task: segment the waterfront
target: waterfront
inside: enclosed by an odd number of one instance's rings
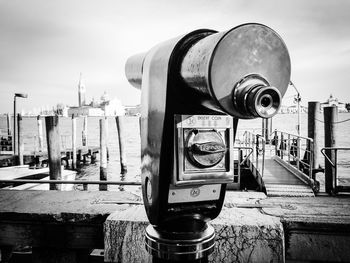
[[[126,152],[128,168],[128,174],[120,175],[119,148],[115,117],[108,117],[108,145],[110,157],[107,168],[107,175],[109,180],[140,181],[140,142],[139,117],[125,117],[125,134]],[[24,143],[25,151],[38,151],[37,134],[37,126],[36,117],[23,117],[24,132]],[[339,113],[338,118],[337,130],[338,136],[337,146],[346,147],[350,147],[350,121],[344,121],[350,118],[350,113]],[[291,133],[296,134],[297,114],[278,114],[273,119],[273,129],[275,129]],[[71,118],[62,117],[60,121],[61,145],[62,149],[71,147],[71,128],[72,130]],[[88,117],[88,146],[99,146],[99,121],[100,117]],[[97,163],[81,167],[78,172],[78,178],[85,180],[99,180],[99,161]],[[255,119],[251,120],[240,120],[238,126],[238,136],[241,131],[248,130],[253,131],[256,133],[261,133],[261,119]],[[350,152],[339,151],[339,163],[344,168],[350,168]],[[78,148],[82,143],[81,138],[83,122],[83,118],[77,118],[77,140]],[[301,128],[302,136],[307,136],[307,114],[301,114]],[[133,186],[109,186],[109,190],[126,189],[140,193],[139,187]],[[6,129],[6,117],[0,117],[0,129]],[[322,139],[319,145],[323,148],[323,125],[322,123],[320,132]],[[88,189],[97,190],[98,186],[92,186]],[[46,142],[44,139],[44,149],[46,149]],[[76,188],[81,189],[81,185]]]

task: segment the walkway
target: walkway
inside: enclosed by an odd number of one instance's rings
[[[288,170],[283,166],[275,159],[279,157],[267,157],[265,160],[264,174],[262,179],[265,186],[267,195],[270,196],[278,196],[301,197],[310,197],[314,196],[314,193],[310,187],[298,178],[296,174]]]

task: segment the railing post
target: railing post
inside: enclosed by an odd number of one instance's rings
[[[287,148],[288,162],[290,164],[291,147],[290,140],[290,134],[288,134],[288,138],[287,141],[288,139]]]
[[[275,144],[275,155],[278,156],[278,146],[279,142],[278,137],[278,133],[276,129],[274,132],[275,136],[274,134]]]
[[[311,178],[315,180],[316,178],[315,174],[313,172],[314,166],[315,168],[314,161],[315,161],[314,156],[314,151],[315,153],[314,146],[314,141],[312,141],[308,140],[309,146],[310,146],[309,149],[309,159],[310,157],[309,162],[310,160],[309,167],[309,178]]]
[[[338,111],[336,106],[332,106],[330,107],[324,107],[324,136],[325,140],[324,143],[325,147],[336,147],[336,124],[338,117]],[[329,162],[326,157],[325,162],[325,189],[327,193],[331,194],[335,189],[335,185],[334,183],[336,179],[336,171],[330,162]],[[335,151],[327,149],[325,153],[330,160],[336,165],[336,155]]]
[[[61,160],[60,143],[59,122],[59,118],[56,114],[56,116],[51,116],[45,117],[46,131],[48,154],[50,180],[61,180]],[[50,190],[57,190],[61,189],[61,186],[56,184],[50,184]]]
[[[99,123],[100,125],[100,180],[102,181],[106,181],[107,179],[107,148],[106,143],[107,139],[106,124],[106,118],[102,118],[104,119],[100,119]],[[101,183],[99,186],[99,190],[102,191],[107,190],[107,185],[103,185]]]
[[[284,151],[284,147],[286,147],[284,140],[284,137],[282,131],[281,133],[281,138],[280,151],[280,155],[281,159],[283,159]]]
[[[22,118],[21,114],[18,114],[17,120],[18,138],[18,151],[19,165],[23,165],[24,163],[23,153],[24,151],[23,134],[23,127]]]
[[[300,170],[300,156],[301,154],[300,149],[301,151],[300,146],[300,138],[298,135],[297,140],[297,146],[296,144],[297,152],[296,150],[297,156],[296,156],[297,158],[297,169]]]

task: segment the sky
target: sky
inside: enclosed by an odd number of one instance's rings
[[[224,31],[243,23],[254,22],[265,24],[278,32],[285,42],[290,53],[292,65],[291,79],[301,94],[303,106],[309,101],[326,101],[330,94],[344,102],[350,102],[350,92],[347,86],[350,80],[350,1],[346,0],[263,0],[179,0],[175,1],[159,0],[130,0],[126,1],[104,0],[99,1],[83,0],[0,0],[0,113],[12,112],[14,93],[28,93],[28,99],[17,99],[17,109],[29,111],[35,108],[54,106],[59,103],[72,106],[78,104],[78,85],[80,72],[82,74],[88,102],[93,98],[98,101],[105,90],[111,98],[119,98],[124,105],[135,105],[140,103],[141,92],[130,85],[125,78],[124,67],[128,57],[137,53],[147,51],[155,45],[168,39],[202,28]],[[289,96],[293,96],[293,91],[288,91]]]

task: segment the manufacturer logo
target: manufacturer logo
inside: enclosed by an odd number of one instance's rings
[[[196,121],[195,118],[191,117],[187,119],[187,124],[190,125],[195,125]]]
[[[192,188],[190,192],[190,196],[192,197],[196,197],[200,195],[200,189],[198,188]]]
[[[222,152],[225,152],[226,149],[224,145],[220,143],[214,142],[207,142],[203,143],[196,143],[192,145],[192,151],[199,154],[210,154]]]

